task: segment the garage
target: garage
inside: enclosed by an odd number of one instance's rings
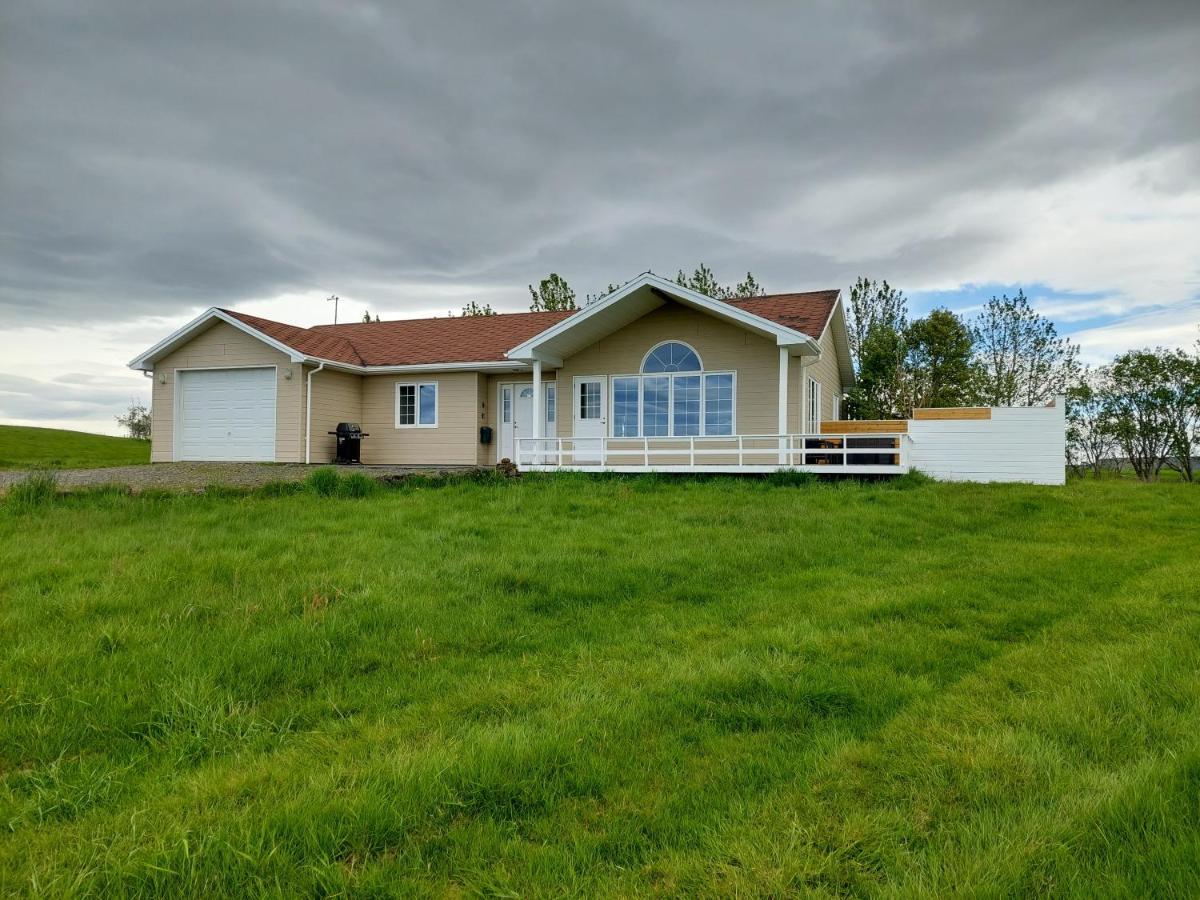
[[[275,456],[276,416],[276,369],[271,367],[177,370],[177,459],[195,461],[273,461]]]

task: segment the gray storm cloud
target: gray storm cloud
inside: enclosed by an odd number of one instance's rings
[[[2,139],[3,241],[0,259],[0,314],[24,320],[110,321],[335,284],[367,293],[455,279],[519,288],[551,268],[569,273],[582,292],[655,266],[663,271],[704,259],[732,276],[750,267],[777,287],[842,284],[864,269],[921,281],[945,279],[982,251],[1003,245],[1020,226],[1020,212],[969,228],[936,229],[918,215],[932,205],[966,204],[988,190],[1037,190],[1085,170],[1200,141],[1200,7],[1193,3],[783,5],[703,3],[308,3],[103,4],[46,2],[9,5],[4,15]],[[901,229],[878,247],[864,238],[883,222]],[[1195,152],[1180,179],[1200,175]]]

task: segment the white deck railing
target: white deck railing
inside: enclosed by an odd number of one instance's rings
[[[534,470],[766,472],[789,468],[824,473],[897,474],[909,471],[909,437],[903,433],[841,433],[837,434],[794,434],[660,437],[554,437],[517,439],[516,462],[521,469]]]

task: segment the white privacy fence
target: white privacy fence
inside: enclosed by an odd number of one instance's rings
[[[1060,397],[1052,405],[1037,407],[992,407],[985,419],[913,419],[908,422],[908,433],[911,439],[910,466],[940,480],[988,482],[1021,482],[1047,484],[1065,484],[1066,421],[1065,399]]]

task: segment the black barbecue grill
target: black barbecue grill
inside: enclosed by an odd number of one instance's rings
[[[362,431],[361,427],[358,423],[342,422],[336,426],[336,430],[327,433],[336,436],[336,463],[341,464],[361,464],[361,440],[370,436]]]

